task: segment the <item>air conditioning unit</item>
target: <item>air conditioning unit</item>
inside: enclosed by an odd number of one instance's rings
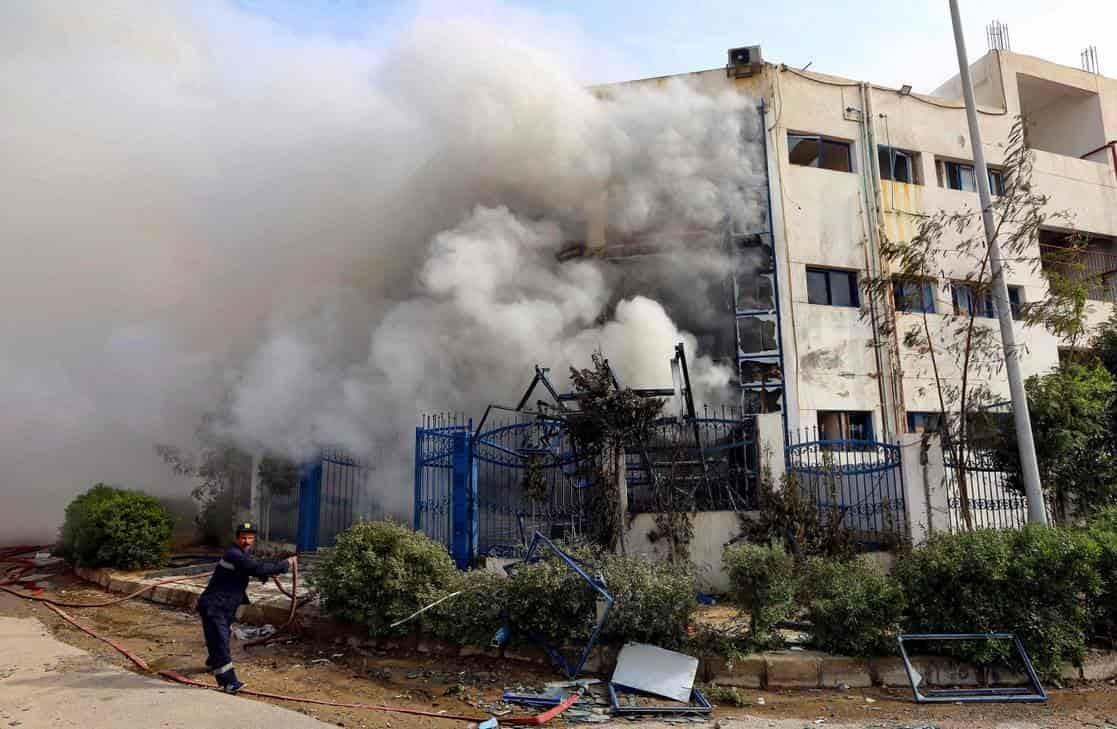
[[[750,77],[761,70],[763,63],[761,52],[761,46],[752,46],[729,49],[728,54],[727,76],[734,78]]]

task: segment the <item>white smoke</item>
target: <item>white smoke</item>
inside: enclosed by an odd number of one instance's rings
[[[375,495],[390,512],[409,504],[410,437],[418,412],[434,410],[476,412],[488,402],[516,400],[536,362],[552,367],[557,382],[599,348],[633,386],[664,385],[673,344],[686,341],[695,379],[712,399],[729,379],[653,299],[633,296],[612,309],[618,272],[593,258],[559,264],[553,255],[564,241],[584,239],[588,212],[605,197],[610,235],[666,237],[731,221],[739,229],[757,224],[763,211],[762,163],[753,146],[740,143],[760,134],[753,101],[737,94],[703,95],[681,83],[615,90],[600,100],[558,58],[492,26],[464,20],[419,20],[387,54],[363,45],[295,35],[223,4],[99,3],[95,6],[46,1],[0,6],[0,90],[7,112],[0,128],[3,264],[0,268],[0,401],[7,409],[0,431],[0,479],[8,499],[0,540],[51,535],[70,496],[99,479],[166,493],[188,490],[153,454],[153,442],[189,443],[204,413],[220,413],[223,432],[243,444],[303,456],[325,442],[379,457]],[[687,291],[664,291],[659,302],[687,299]],[[687,263],[685,250],[667,258],[676,266]]]

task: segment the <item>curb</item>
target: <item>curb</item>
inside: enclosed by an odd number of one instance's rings
[[[788,650],[749,655],[730,662],[719,656],[700,658],[698,678],[712,684],[752,689],[823,689],[910,686],[902,660],[898,657],[860,658],[837,656],[813,651]],[[413,635],[381,639],[370,639],[362,628],[339,623],[322,616],[316,604],[303,606],[299,615],[305,630],[317,638],[343,643],[362,654],[373,652],[415,652],[423,655],[498,659],[546,666],[550,659],[536,646],[508,646],[501,649],[455,644]],[[1008,675],[944,657],[912,656],[912,662],[930,686],[977,687],[990,678],[1003,683],[1024,682],[1022,677]],[[250,586],[249,595],[253,603],[242,608],[237,621],[250,624],[282,624],[287,618],[290,603],[287,597]],[[1117,678],[1117,651],[1089,651],[1081,668],[1068,664],[1063,665],[1061,679],[1068,681],[1102,681]],[[75,568],[75,574],[112,592],[127,593],[158,581],[137,575],[97,568]],[[174,584],[160,587],[142,596],[151,602],[194,610],[201,586]],[[618,652],[615,646],[596,646],[587,661],[586,672],[609,674],[614,669]]]

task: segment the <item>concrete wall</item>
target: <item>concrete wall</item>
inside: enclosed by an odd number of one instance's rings
[[[740,533],[740,513],[731,511],[716,511],[712,512],[698,512],[690,514],[694,530],[694,535],[690,544],[689,554],[700,590],[718,593],[728,590],[728,579],[722,566],[721,558],[726,544]],[[626,553],[641,555],[657,561],[667,559],[667,545],[661,540],[654,540],[655,529],[655,514],[638,514],[630,522],[624,539]]]

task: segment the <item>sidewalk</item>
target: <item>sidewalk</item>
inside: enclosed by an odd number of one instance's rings
[[[275,729],[320,729],[330,726],[302,714],[262,702],[169,683],[117,668],[52,637],[39,619],[0,617],[0,726],[27,729],[70,727],[85,729],[109,729],[114,727],[176,729]]]

